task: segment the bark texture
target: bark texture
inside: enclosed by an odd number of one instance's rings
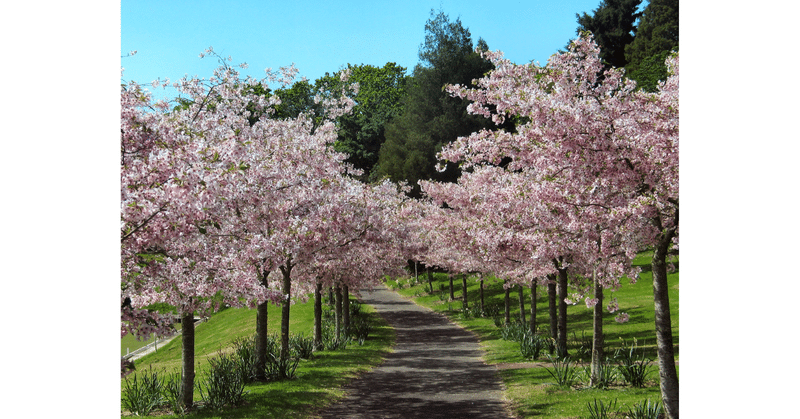
[[[536,299],[537,295],[537,284],[535,279],[530,282],[531,284],[530,319],[529,329],[531,334],[532,335],[536,333],[537,323],[536,318],[537,306],[536,308],[537,303]]]
[[[555,275],[548,275],[548,296],[549,308],[550,334],[553,341],[556,341],[558,336],[557,332],[558,322],[557,286],[557,284]]]
[[[595,276],[593,280],[594,284],[594,294],[598,302],[593,308],[593,342],[591,364],[591,369],[590,386],[595,386],[600,378],[601,362],[602,364],[604,353],[603,316],[603,288]]]
[[[191,408],[193,405],[193,395],[195,372],[195,333],[193,312],[183,313],[181,318],[182,332],[182,372],[181,393],[182,405],[186,408]]]
[[[669,302],[666,259],[670,244],[675,233],[675,229],[668,229],[660,235],[658,244],[654,250],[653,258],[651,263],[652,269],[654,293],[655,319],[659,364],[660,386],[664,408],[668,418],[673,419],[678,419],[679,399],[679,384],[674,359],[674,350]]]
[[[280,361],[281,365],[287,365],[290,353],[289,342],[290,301],[291,299],[291,271],[293,266],[290,258],[285,265],[280,267],[280,269],[283,275],[282,287],[282,291],[284,298],[282,306],[281,331],[281,342]],[[280,378],[286,378],[286,371],[281,368],[279,372]]]
[[[267,351],[268,335],[268,302],[266,301],[257,306],[256,336],[255,347],[256,352],[255,369],[255,378],[258,380],[266,380]],[[265,271],[259,275],[261,284],[266,288],[268,285],[267,278],[269,273]]]
[[[567,268],[558,268],[558,336],[556,344],[557,350],[557,355],[560,357],[564,357],[568,355],[567,344],[567,326],[566,321],[567,305],[566,301],[567,295],[567,287],[568,277]]]
[[[315,348],[321,348],[323,343],[322,338],[322,284],[317,282],[315,290],[314,315],[315,319],[314,326],[314,344]]]

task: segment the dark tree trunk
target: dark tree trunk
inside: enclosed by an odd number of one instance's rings
[[[598,302],[593,308],[593,342],[591,364],[591,369],[590,386],[596,385],[600,377],[600,370],[604,352],[604,347],[603,324],[602,320],[603,314],[603,288],[593,272],[594,295]]]
[[[349,289],[347,285],[342,285],[342,298],[343,332],[345,337],[349,335],[350,317],[350,308]]]
[[[467,282],[467,278],[466,274],[462,273],[461,275],[462,279],[463,291],[463,308],[464,310],[468,309],[468,303]]]
[[[280,361],[281,365],[287,365],[290,352],[289,343],[290,302],[291,296],[291,271],[293,266],[290,257],[285,266],[279,267],[283,275],[282,292],[284,299],[282,306],[281,333],[281,342]],[[280,378],[286,378],[287,371],[281,369],[279,372]]]
[[[454,289],[453,274],[451,273],[448,274],[449,280],[449,285],[450,297],[450,301],[454,301],[455,300],[454,293]]]
[[[322,318],[322,284],[317,282],[315,290],[314,315],[315,318],[314,323],[314,345],[317,349],[321,348],[323,343],[322,336]]]
[[[480,291],[479,297],[480,295],[480,308],[482,315],[486,312],[485,309],[484,288],[484,281],[481,277],[479,284],[480,284],[479,293]]]
[[[558,327],[557,352],[557,356],[562,357],[568,356],[567,343],[567,326],[566,321],[567,305],[566,301],[567,295],[567,286],[568,278],[567,269],[558,267]]]
[[[557,292],[557,283],[555,274],[548,275],[548,293],[549,309],[550,331],[551,338],[556,341],[558,337],[557,327],[558,329],[558,315]]]
[[[530,319],[529,328],[531,336],[535,334],[537,326],[536,316],[537,314],[537,284],[535,278],[531,282],[531,296],[530,307],[531,305],[530,314]]]
[[[504,300],[505,312],[504,325],[509,326],[511,322],[510,319],[510,288],[506,287],[507,284],[506,284],[504,280]]]
[[[182,371],[181,394],[182,405],[186,408],[191,408],[193,405],[193,395],[195,372],[195,332],[193,311],[186,313],[182,313],[181,321],[182,329]]]
[[[257,306],[256,338],[255,347],[256,354],[255,367],[255,376],[256,380],[266,380],[267,351],[268,333],[268,302],[265,301]],[[267,278],[269,273],[265,271],[260,276],[260,281],[264,288],[268,286]]]
[[[664,230],[659,237],[659,241],[655,249],[651,263],[652,269],[654,292],[655,318],[659,364],[660,386],[664,408],[668,418],[673,419],[678,419],[679,397],[679,384],[674,359],[674,350],[669,302],[666,258],[671,241],[675,234],[675,228]]]
[[[432,271],[430,267],[428,267],[427,270],[427,276],[429,285],[430,293],[432,294],[434,293],[433,284],[433,275]]]
[[[520,286],[518,283],[519,308],[520,306],[520,316],[521,324],[524,325],[526,324],[525,309],[524,289],[521,284]]]
[[[256,336],[255,349],[256,353],[255,368],[255,376],[256,380],[266,380],[267,351],[268,335],[268,302],[266,301],[259,304],[257,308]]]
[[[335,316],[335,333],[336,339],[341,339],[342,310],[342,295],[341,286],[337,283],[334,289],[335,301],[335,308],[334,312]]]

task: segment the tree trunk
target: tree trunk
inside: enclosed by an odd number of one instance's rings
[[[193,311],[186,313],[182,313],[181,321],[182,329],[182,372],[181,395],[182,405],[187,409],[193,407],[193,395],[195,372],[195,332]]]
[[[450,301],[454,301],[455,300],[454,293],[454,289],[453,274],[451,273],[448,274],[449,280],[449,285],[450,297]]]
[[[557,287],[556,276],[553,274],[548,275],[548,293],[549,309],[550,331],[551,338],[556,341],[558,337],[557,329],[558,327],[558,315],[557,292]]]
[[[669,247],[675,232],[674,228],[665,230],[659,237],[659,242],[655,248],[651,264],[652,269],[654,293],[655,319],[659,364],[660,386],[663,403],[667,417],[671,419],[678,419],[679,397],[679,384],[674,359],[674,350],[669,302],[666,258]]]
[[[256,354],[255,367],[255,376],[256,380],[266,380],[267,351],[268,335],[268,302],[266,301],[257,306],[256,338],[255,347]]]
[[[467,282],[467,275],[464,273],[461,274],[462,279],[463,291],[463,309],[466,310],[468,309],[468,303]]]
[[[600,371],[604,353],[604,346],[603,325],[602,321],[603,313],[603,288],[597,279],[593,271],[594,295],[598,302],[593,308],[593,342],[591,364],[591,369],[590,386],[595,386],[600,378]]]
[[[558,317],[558,325],[557,354],[558,357],[564,357],[568,356],[567,343],[567,326],[566,321],[567,305],[566,301],[567,295],[567,286],[568,278],[567,269],[558,268],[558,306],[559,310]]]
[[[291,258],[289,258],[285,266],[281,266],[280,268],[283,274],[282,292],[284,296],[284,300],[282,306],[281,333],[281,341],[280,362],[282,366],[287,365],[290,352],[289,343],[290,300],[291,298],[291,276],[290,276],[293,265],[291,263]],[[280,378],[286,378],[287,371],[281,368],[279,373]]]
[[[258,380],[266,380],[267,351],[268,333],[268,302],[265,301],[257,306],[256,338],[255,347],[256,354],[255,367],[255,378]],[[265,270],[260,276],[260,281],[264,288],[268,286],[267,278],[269,273]]]
[[[505,280],[504,283],[504,300],[505,312],[504,325],[509,326],[511,322],[510,319],[510,288],[506,287],[507,284]]]
[[[520,316],[521,324],[524,325],[526,324],[525,309],[524,289],[523,289],[522,285],[518,285],[519,306],[520,308]]]
[[[537,300],[537,284],[535,278],[531,282],[531,302],[529,330],[532,337],[536,333],[536,329],[537,323],[536,325],[537,306],[536,308]]]
[[[349,289],[347,285],[342,285],[342,303],[343,325],[343,332],[345,337],[349,336],[350,316],[350,308]]]
[[[320,349],[323,345],[322,332],[322,318],[322,284],[317,282],[315,290],[314,317],[315,317],[314,324],[314,345],[316,349]]]
[[[334,312],[335,316],[335,335],[337,340],[341,338],[342,311],[342,297],[341,286],[337,283],[334,289],[335,301],[335,308]]]
[[[486,313],[485,309],[484,288],[484,281],[482,277],[481,276],[480,282],[480,286],[479,290],[480,294],[480,309],[483,317],[484,313]]]

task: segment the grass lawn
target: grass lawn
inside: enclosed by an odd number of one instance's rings
[[[605,291],[605,302],[616,296],[621,311],[630,314],[630,320],[622,325],[614,321],[615,314],[606,313],[604,324],[606,355],[610,357],[625,343],[630,347],[635,339],[647,358],[652,359],[650,379],[645,388],[635,388],[618,383],[605,390],[588,388],[582,384],[569,389],[559,387],[546,368],[532,368],[528,365],[500,365],[500,374],[507,388],[506,394],[520,418],[570,418],[589,417],[587,404],[597,399],[609,403],[617,399],[617,409],[625,412],[635,404],[649,400],[661,402],[658,381],[652,279],[648,264],[652,253],[641,253],[633,263],[644,269],[635,285],[623,278],[621,288],[615,292]],[[461,310],[462,287],[460,275],[454,278],[455,301],[449,301],[449,282],[446,274],[434,274],[433,293],[429,290],[426,275],[420,275],[420,284],[415,284],[414,278],[387,281],[387,285],[420,304],[447,315],[457,323],[477,334],[486,352],[485,361],[490,364],[508,364],[532,362],[523,358],[517,342],[503,340],[501,330],[492,318],[465,316]],[[592,312],[582,301],[567,308],[567,332],[571,338],[568,344],[570,355],[578,357],[582,343],[591,349],[592,324]],[[678,271],[669,273],[671,321],[677,362],[679,352]],[[504,311],[504,294],[501,281],[494,278],[486,278],[484,285],[485,305],[498,305],[501,318]],[[537,295],[537,322],[540,331],[549,331],[547,288],[539,286]],[[479,284],[476,277],[468,278],[467,294],[470,307],[479,303]],[[514,287],[511,294],[511,321],[519,320],[519,306],[518,291]],[[529,320],[530,288],[524,290],[526,319]],[[536,361],[552,369],[544,351]]]
[[[355,341],[342,351],[316,351],[310,360],[300,360],[295,379],[277,382],[251,384],[245,387],[245,402],[242,406],[224,409],[221,413],[202,409],[180,417],[189,418],[248,418],[261,417],[304,418],[313,417],[314,413],[344,396],[340,388],[355,377],[377,365],[390,351],[395,338],[394,331],[375,313],[372,307],[364,305],[361,309],[372,317],[373,328],[368,339],[360,347]],[[209,366],[208,359],[221,351],[231,350],[232,341],[252,336],[255,332],[256,310],[229,308],[214,315],[206,322],[197,324],[195,341],[196,381],[202,380]],[[154,353],[147,355],[136,362],[137,372],[150,368],[170,374],[181,371],[181,338],[176,338]],[[291,309],[290,333],[311,335],[313,324],[313,299],[308,302],[294,305]],[[269,334],[280,334],[280,308],[271,306],[269,312]],[[195,390],[195,401],[201,400],[199,391]],[[164,418],[176,417],[160,411]],[[131,375],[121,381],[124,390],[126,379],[131,379]]]

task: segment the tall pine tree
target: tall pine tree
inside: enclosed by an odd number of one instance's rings
[[[437,13],[432,10],[431,17],[425,25],[426,35],[419,52],[421,63],[414,68],[413,75],[406,88],[407,93],[404,99],[403,113],[386,126],[386,140],[381,148],[375,172],[378,177],[388,177],[394,182],[407,181],[412,187],[411,196],[418,197],[420,192],[417,181],[421,179],[431,179],[439,181],[455,181],[460,174],[458,168],[451,163],[443,173],[436,172],[436,154],[442,147],[460,136],[464,136],[488,126],[490,122],[484,118],[466,113],[467,101],[452,97],[442,89],[447,84],[458,84],[471,85],[472,80],[479,78],[492,69],[491,63],[481,57],[474,49],[470,31],[462,25],[460,18],[452,22],[442,10]],[[477,45],[480,49],[489,50],[486,42],[479,38]]]

